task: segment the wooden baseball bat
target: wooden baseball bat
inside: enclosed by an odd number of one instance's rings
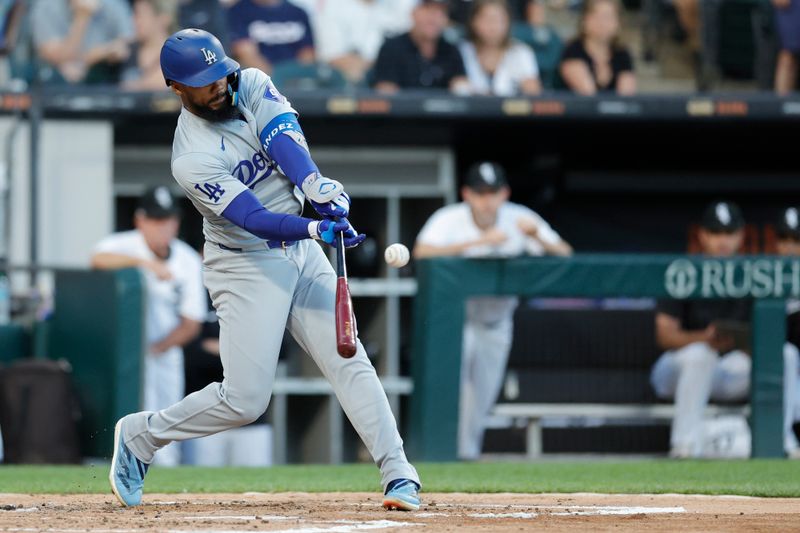
[[[337,270],[337,281],[335,305],[335,321],[337,348],[339,355],[345,358],[352,358],[356,353],[356,342],[357,332],[355,318],[347,278],[344,241],[343,233],[340,233],[336,240]]]

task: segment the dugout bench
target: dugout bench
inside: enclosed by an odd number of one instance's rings
[[[414,460],[447,461],[456,460],[460,360],[465,298],[481,295],[514,295],[550,297],[713,298],[755,298],[752,321],[753,339],[753,363],[750,402],[753,457],[783,457],[782,402],[783,346],[786,337],[785,298],[800,296],[800,259],[773,257],[740,257],[723,260],[710,258],[667,255],[621,255],[585,254],[566,259],[558,258],[479,259],[439,258],[417,262],[418,291],[415,305],[412,373],[415,391],[411,398],[409,451]],[[542,413],[531,408],[526,415],[535,422],[529,430],[534,453],[538,438],[535,421]],[[654,416],[667,416],[670,410],[659,407],[638,412]]]
[[[550,302],[541,300],[521,303],[514,316],[514,337],[507,366],[507,377],[492,413],[497,420],[514,421],[514,427],[525,427],[525,451],[529,458],[538,458],[544,452],[542,431],[548,420],[556,419],[562,424],[569,421],[569,428],[606,426],[618,423],[633,426],[664,424],[672,420],[675,410],[672,402],[666,403],[656,397],[650,384],[651,369],[663,351],[655,343],[655,302],[651,300],[614,300],[602,302],[587,300]],[[710,417],[735,414],[747,416],[750,408],[740,402],[735,404],[709,405],[705,414]]]
[[[574,420],[597,419],[627,421],[671,421],[675,414],[674,404],[604,404],[600,403],[578,404],[532,403],[498,403],[492,411],[493,416],[510,418],[523,421],[526,427],[525,441],[527,458],[534,460],[540,458],[543,452],[542,420],[546,418],[557,418]],[[750,410],[748,406],[732,406],[708,405],[705,412],[705,417],[714,417],[724,415],[738,415],[749,416]]]

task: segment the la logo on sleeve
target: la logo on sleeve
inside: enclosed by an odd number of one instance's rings
[[[285,98],[279,92],[270,79],[268,80],[266,89],[264,93],[263,98],[279,103],[285,103]]]

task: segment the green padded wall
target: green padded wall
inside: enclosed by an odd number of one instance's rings
[[[56,271],[55,309],[49,329],[48,356],[53,359],[64,358],[72,365],[75,385],[80,399],[83,417],[80,430],[82,455],[92,457],[110,457],[115,421],[123,415],[140,410],[144,349],[144,313],[145,299],[141,274],[135,268],[117,271]]]
[[[0,326],[0,365],[6,365],[16,359],[29,357],[32,355],[31,350],[31,337],[28,331],[20,324],[12,324]]]

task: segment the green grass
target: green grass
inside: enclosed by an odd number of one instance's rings
[[[772,460],[728,461],[677,461],[655,460],[615,462],[470,463],[419,464],[418,468],[427,492],[566,492],[730,494],[777,497],[800,497],[800,461]],[[146,491],[151,493],[210,492],[239,493],[249,491],[271,492],[290,491],[320,492],[331,491],[379,491],[379,476],[376,468],[370,465],[324,466],[314,465],[250,469],[240,468],[153,468],[147,476]],[[106,465],[65,467],[0,466],[0,493],[104,493],[109,491]]]

